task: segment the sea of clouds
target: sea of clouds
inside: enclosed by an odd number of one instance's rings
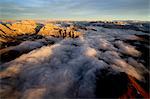
[[[102,75],[101,71],[107,69],[107,73],[113,75],[118,75],[122,72],[131,76],[135,78],[140,81],[144,81],[143,74],[149,71],[141,64],[137,61],[136,61],[135,57],[140,57],[141,53],[135,47],[124,42],[121,40],[128,39],[140,39],[134,35],[135,31],[126,30],[119,30],[115,29],[113,30],[95,27],[96,31],[84,31],[84,35],[78,38],[74,38],[58,39],[51,37],[47,37],[46,40],[44,39],[36,41],[30,42],[27,41],[15,47],[16,50],[32,49],[29,53],[21,55],[21,56],[9,62],[2,64],[2,66],[4,69],[0,76],[5,77],[17,77],[20,79],[17,79],[18,84],[16,85],[17,89],[15,90],[19,90],[23,99],[28,99],[34,98],[38,99],[39,97],[47,99],[48,98],[69,98],[82,97],[80,98],[89,97],[96,97],[96,92],[97,84],[96,84],[98,77]],[[53,41],[56,42],[52,45],[45,44],[42,42],[49,42]],[[124,55],[128,55],[128,58],[123,58]],[[121,84],[120,82],[117,83]]]

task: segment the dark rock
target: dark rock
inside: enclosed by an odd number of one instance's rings
[[[116,74],[112,72],[111,72],[107,69],[103,69],[96,72],[96,97],[99,98],[117,98],[122,95],[123,95],[124,92],[126,92],[128,84],[128,79],[127,74],[123,73],[125,72],[116,73]]]

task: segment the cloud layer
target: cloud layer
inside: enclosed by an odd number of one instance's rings
[[[59,40],[55,44],[51,45],[43,46],[32,51],[26,54],[24,54],[17,58],[9,62],[7,62],[1,65],[3,69],[1,73],[2,78],[7,78],[1,81],[8,81],[9,77],[15,79],[17,83],[16,88],[20,93],[21,98],[25,99],[30,98],[38,98],[42,99],[53,98],[77,98],[75,97],[83,98],[94,98],[99,97],[95,93],[101,94],[102,97],[104,92],[109,97],[114,96],[119,93],[118,98],[122,93],[119,92],[126,90],[128,82],[126,73],[127,74],[140,81],[144,82],[145,80],[143,74],[148,73],[148,70],[140,63],[136,59],[136,57],[140,57],[140,52],[133,46],[126,44],[122,40],[127,38],[127,36],[129,40],[133,34],[138,34],[142,33],[140,32],[130,30],[108,29],[103,28],[99,27],[90,27],[88,28],[93,28],[98,31],[87,30],[89,31],[84,31],[84,35],[78,38],[68,38]],[[32,46],[37,47],[42,44],[43,40],[38,41],[21,43],[18,47],[32,49],[31,45]],[[51,41],[56,40],[53,38],[47,36],[47,41]],[[107,84],[102,84],[104,79],[104,82]],[[6,85],[6,89],[10,85]],[[118,40],[116,40],[116,35],[117,37]],[[124,56],[128,55],[128,57]],[[106,90],[106,92],[103,91]],[[111,93],[114,92],[114,94]]]

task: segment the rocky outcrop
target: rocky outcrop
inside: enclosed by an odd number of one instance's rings
[[[22,42],[27,40],[32,41],[43,38],[47,36],[57,37],[61,37],[65,38],[68,37],[75,38],[81,35],[81,33],[76,31],[78,29],[73,26],[72,26],[65,28],[61,27],[51,24],[46,24],[46,25],[39,23],[34,22],[36,21],[28,20],[24,20],[15,22],[11,23],[3,22],[0,24],[0,44],[1,48],[0,49],[2,49],[6,47],[13,46],[15,46],[21,43]]]
[[[4,34],[3,35],[5,34],[6,35],[13,35],[13,32],[15,31],[13,31],[9,28],[1,24],[0,25],[0,35]]]
[[[11,24],[3,23],[0,24],[0,42],[1,44],[4,43],[12,41],[14,41],[14,40],[13,38],[20,35],[25,35],[25,34],[29,35],[37,33],[36,32],[36,28],[37,26],[35,22],[31,20],[22,20],[24,21],[16,22]]]
[[[68,37],[75,38],[80,36],[82,34],[79,32],[75,31],[75,28],[73,26],[65,28],[62,28],[52,24],[47,24],[42,28],[41,29],[38,34],[43,36],[47,36],[60,37],[64,37],[62,38]]]
[[[15,23],[11,25],[10,24],[6,26],[8,26],[13,32],[14,30],[14,33],[19,35],[22,34],[33,34],[37,31],[35,31],[36,26],[36,22],[31,20],[23,20],[23,21]]]
[[[28,40],[31,41],[35,41],[33,40],[42,38],[41,36],[37,35],[36,34],[39,29],[40,29],[41,25],[37,24],[35,21],[29,20],[24,20],[20,21],[19,22],[17,21],[12,23],[2,22],[0,25],[0,47],[1,45],[0,49],[2,49],[9,46],[14,46],[19,44],[24,41]]]
[[[22,20],[24,21],[14,23],[12,24],[0,24],[0,28],[1,32],[2,32],[6,35],[9,36],[7,35],[11,36],[15,36],[25,34],[34,34],[36,31],[35,32],[36,24],[34,21],[28,20]]]
[[[0,24],[0,33],[1,37],[4,36],[13,36],[11,37],[15,36],[27,34],[29,35],[34,34],[35,34],[37,31],[39,35],[46,36],[61,37],[70,37],[75,38],[81,35],[81,33],[76,31],[76,28],[73,26],[68,27],[66,28],[62,28],[52,24],[46,24],[44,27],[40,25],[40,27],[39,29],[39,25],[37,25],[35,21],[29,20],[25,20],[11,24]]]

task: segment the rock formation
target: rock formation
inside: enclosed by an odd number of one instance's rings
[[[75,38],[81,35],[81,33],[76,31],[75,31],[73,27],[62,28],[54,25],[52,24],[46,24],[39,32],[38,34],[43,36],[47,36],[60,37],[64,37],[62,38],[68,37]]]
[[[14,39],[14,37],[21,35],[27,34],[28,35],[35,34],[36,32],[35,28],[37,27],[36,23],[34,21],[28,20],[22,20],[24,21],[17,22],[10,24],[8,24],[4,23],[0,24],[0,43],[6,43],[7,42],[15,40]]]
[[[19,22],[18,22],[11,25],[7,25],[13,32],[14,30],[14,33],[19,35],[24,34],[33,34],[37,31],[35,31],[36,25],[35,21],[27,20]]]
[[[5,35],[9,35],[14,36],[25,34],[31,34],[35,33],[36,23],[33,21],[29,20],[26,20],[18,22],[11,24],[0,24],[0,28],[1,32],[5,33]]]

